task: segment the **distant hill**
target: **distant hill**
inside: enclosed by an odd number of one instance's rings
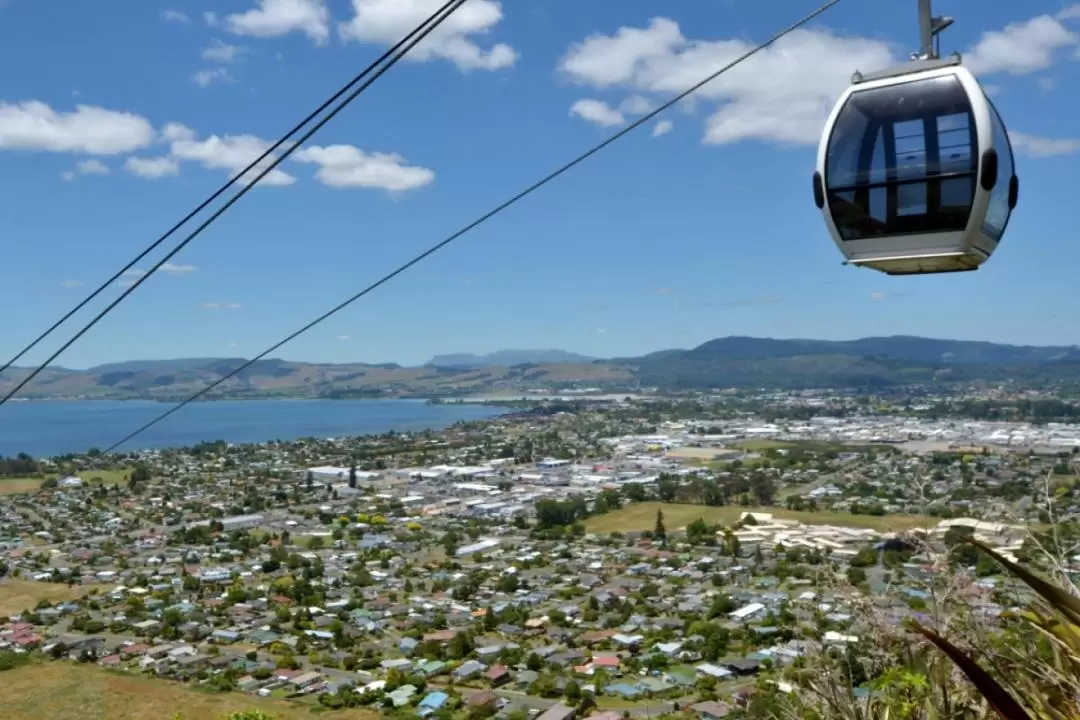
[[[1080,378],[1080,351],[1075,347],[1017,346],[985,342],[942,340],[905,336],[889,336],[848,341],[782,340],[732,336],[710,341],[690,350],[662,351],[641,357],[618,360],[633,369],[637,381],[645,386],[685,389],[736,386],[795,388],[830,387],[879,387],[916,383],[980,380]]]
[[[486,355],[442,355],[423,367],[404,367],[394,364],[328,364],[262,359],[213,391],[208,397],[234,399],[280,397],[337,398],[406,397],[447,397],[486,393],[514,394],[525,390],[594,387],[614,391],[630,391],[644,386],[670,390],[736,387],[767,388],[882,388],[914,384],[936,385],[962,381],[1080,381],[1080,349],[1072,346],[1042,347],[895,336],[844,341],[784,340],[744,337],[719,338],[692,349],[667,349],[639,357],[598,360],[558,350],[508,350]],[[203,388],[245,361],[238,358],[192,358],[111,363],[82,371],[48,367],[19,397],[48,399],[127,399],[180,400]],[[25,368],[13,368],[0,375],[0,394],[8,391],[30,372]]]
[[[441,355],[433,357],[428,364],[435,367],[454,368],[476,368],[490,366],[513,366],[527,364],[588,363],[595,359],[583,355],[559,350],[502,350],[483,355],[465,353]]]
[[[497,391],[512,393],[535,388],[555,389],[580,384],[592,386],[631,385],[634,376],[628,369],[605,363],[530,363],[476,367],[404,367],[394,364],[324,364],[262,359],[208,393],[206,397],[239,399],[283,397],[331,398],[446,397]],[[48,367],[17,396],[32,399],[141,399],[178,401],[206,387],[244,362],[239,358],[136,361],[107,364],[82,371]],[[30,368],[12,368],[0,375],[0,393],[5,393],[29,374]]]

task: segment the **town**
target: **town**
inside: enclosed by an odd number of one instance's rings
[[[280,716],[288,707],[415,716],[560,720],[685,715],[708,720],[741,713],[765,687],[797,693],[790,675],[816,653],[858,646],[869,632],[866,603],[894,624],[934,603],[933,553],[973,536],[1010,559],[1031,559],[1047,527],[1067,527],[1080,506],[1076,491],[1080,429],[1070,424],[919,416],[927,401],[872,410],[857,398],[799,394],[756,397],[758,413],[745,410],[746,398],[641,396],[543,399],[491,421],[459,423],[449,430],[244,445],[210,442],[183,449],[0,460],[0,558],[0,669],[67,663],[80,672],[117,671],[240,698]],[[982,614],[1001,614],[997,593],[1009,583],[992,561],[958,552],[973,578],[968,602]]]

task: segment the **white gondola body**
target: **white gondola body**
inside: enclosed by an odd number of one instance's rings
[[[815,203],[822,209],[827,228],[848,263],[898,275],[976,270],[996,250],[1019,192],[1011,147],[1002,120],[973,75],[954,58],[947,60],[920,61],[857,79],[838,100],[829,118],[819,148],[814,183]],[[902,138],[921,138],[922,148],[912,141],[907,149],[900,148]],[[900,136],[900,126],[917,126],[918,134]]]

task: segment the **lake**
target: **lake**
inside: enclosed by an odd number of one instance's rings
[[[236,443],[252,443],[278,439],[293,440],[303,437],[335,437],[444,428],[460,420],[481,420],[504,413],[506,409],[466,404],[427,404],[421,400],[252,400],[248,401],[212,401],[192,403],[141,434],[120,449],[134,449],[191,446],[202,441],[221,440]],[[170,408],[171,404],[141,401],[12,402],[0,407],[0,455],[10,456],[22,452],[38,457],[85,451],[92,447],[106,448]]]

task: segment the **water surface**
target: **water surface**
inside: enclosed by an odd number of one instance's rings
[[[212,401],[191,403],[131,441],[121,449],[189,446],[209,439],[240,443],[260,442],[277,439],[292,440],[304,437],[339,437],[388,432],[444,428],[460,420],[480,420],[506,412],[499,408],[466,404],[428,404],[418,400],[252,400],[244,401]],[[91,446],[104,449],[168,409],[170,404],[141,401],[42,402],[12,402],[0,407],[0,455],[14,455],[21,452],[40,457],[88,450]]]

